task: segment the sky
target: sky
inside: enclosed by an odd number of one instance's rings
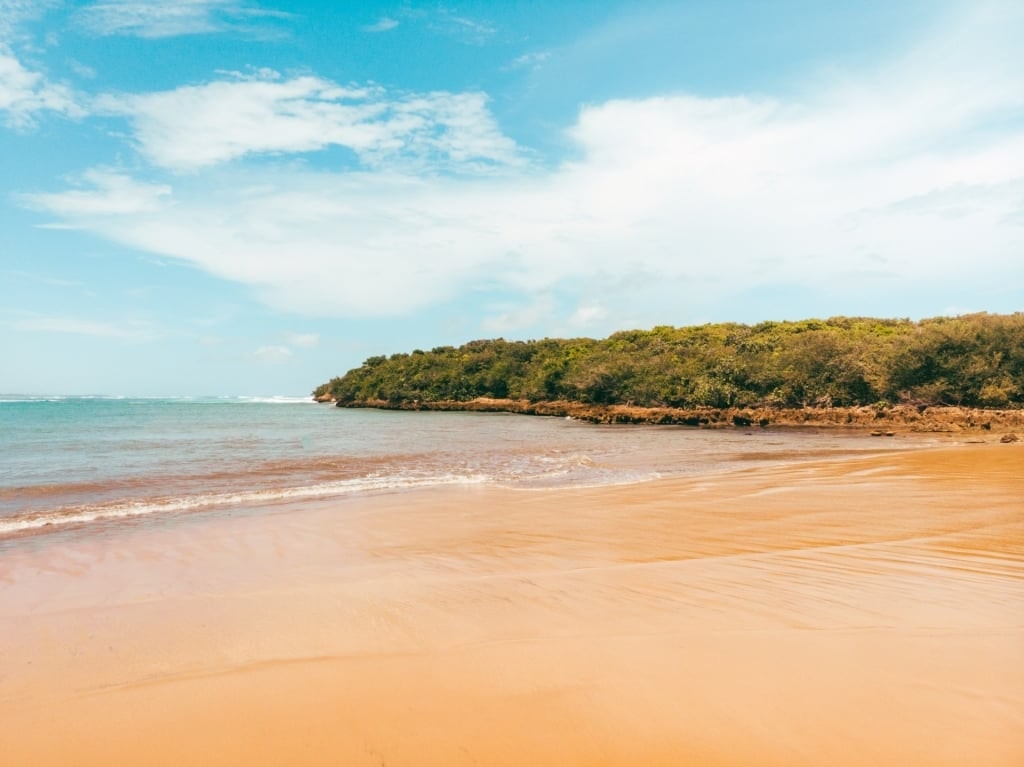
[[[1024,3],[946,0],[831,3],[778,0],[374,2],[246,0],[0,0],[0,393],[127,395],[302,395],[368,357],[488,338],[600,337],[629,328],[838,316],[928,317],[1024,308]]]

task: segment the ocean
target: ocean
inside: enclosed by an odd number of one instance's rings
[[[683,427],[599,426],[566,419],[503,414],[408,412],[337,408],[297,398],[137,398],[0,396],[0,542],[59,531],[87,534],[99,524],[238,509],[250,510],[299,499],[345,497],[447,485],[491,484],[523,489],[621,484],[669,476],[787,462],[803,457],[874,452],[910,446],[911,440],[871,440],[861,433],[840,431],[702,430]]]

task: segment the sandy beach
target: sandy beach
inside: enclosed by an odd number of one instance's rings
[[[1024,765],[1024,445],[966,444],[601,488],[544,490],[461,487],[116,524],[86,535],[70,532],[17,540],[0,549],[0,760],[8,767],[27,765],[680,765]]]

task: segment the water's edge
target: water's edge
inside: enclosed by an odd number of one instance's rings
[[[888,406],[779,408],[769,407],[747,408],[694,408],[642,407],[626,404],[600,405],[566,401],[542,401],[479,398],[471,400],[409,400],[405,401],[367,400],[336,402],[326,399],[317,400],[343,408],[412,411],[465,412],[500,412],[529,415],[573,418],[594,424],[675,425],[709,429],[734,428],[824,427],[876,431],[883,437],[888,432],[951,433],[964,432],[1004,434],[1024,429],[1024,410],[1004,410],[939,406],[930,407],[904,405]]]

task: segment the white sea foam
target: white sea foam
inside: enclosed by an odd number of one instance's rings
[[[641,471],[633,472],[611,471],[587,475],[587,479],[576,479],[570,483],[558,482],[570,476],[577,477],[569,468],[524,477],[519,481],[508,483],[497,483],[509,489],[527,491],[549,491],[556,488],[571,489],[589,489],[629,485],[661,479],[664,475],[656,471]]]
[[[183,512],[249,504],[260,504],[286,500],[296,500],[395,490],[403,490],[443,486],[482,484],[492,480],[486,475],[441,474],[418,476],[371,476],[305,486],[212,494],[138,501],[130,501],[81,507],[69,507],[46,513],[0,520],[0,536],[48,528],[164,513]]]
[[[69,398],[59,395],[3,395],[0,399],[0,403],[35,403],[60,402]]]

